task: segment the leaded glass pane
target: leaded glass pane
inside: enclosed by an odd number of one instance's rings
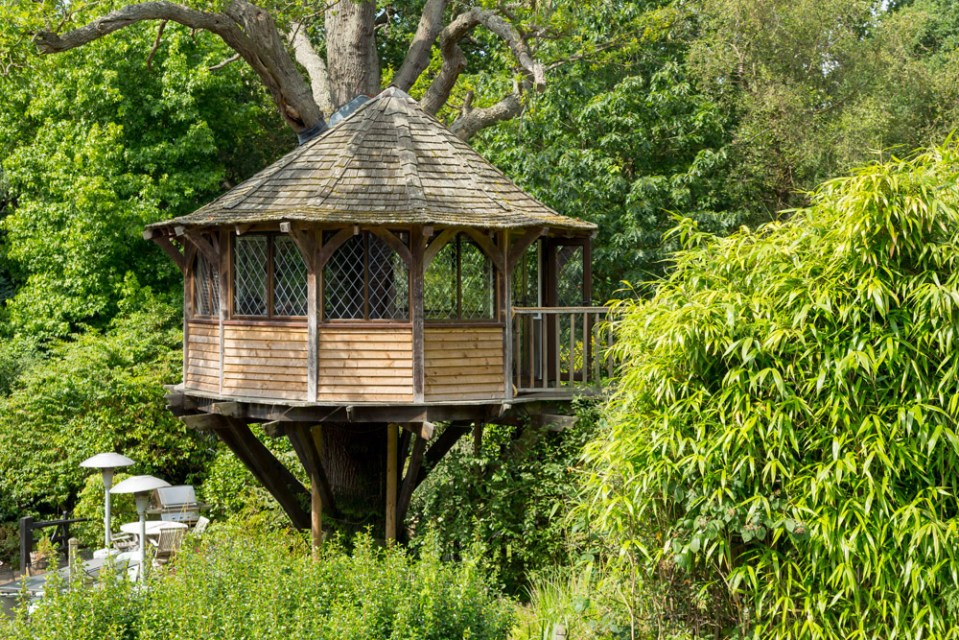
[[[324,270],[324,318],[329,319],[365,319],[364,301],[365,277],[364,255],[365,251],[365,234],[353,236],[333,253]],[[329,234],[327,240],[334,234]]]
[[[492,263],[483,251],[473,242],[463,238],[460,243],[460,273],[461,307],[460,318],[466,320],[483,320],[492,319],[494,315],[494,295],[495,289]]]
[[[234,247],[234,314],[242,316],[267,316],[267,248],[268,238],[264,236],[251,235],[237,238]]]
[[[424,311],[426,319],[439,320],[456,319],[458,315],[457,304],[457,238],[443,246],[430,263],[425,275],[424,284]]]
[[[273,313],[277,316],[307,316],[307,269],[300,253],[293,240],[286,236],[275,236],[273,240]]]
[[[199,316],[219,316],[219,272],[204,256],[200,255],[196,259],[194,274],[194,295],[195,314]]]
[[[409,318],[409,293],[408,289],[409,279],[407,268],[401,257],[380,238],[372,234],[368,235],[368,285],[369,319],[405,320]],[[407,244],[406,234],[398,234],[401,240]]]

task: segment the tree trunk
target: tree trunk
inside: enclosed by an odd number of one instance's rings
[[[350,0],[341,0],[330,4],[326,12],[327,64],[334,108],[339,108],[360,94],[372,96],[380,91],[380,66],[375,44],[374,31],[374,21],[375,3],[370,1],[355,3]]]
[[[387,425],[378,423],[349,425],[324,423],[322,429],[322,445],[320,455],[337,507],[347,521],[360,527],[372,524],[381,536],[385,504]]]

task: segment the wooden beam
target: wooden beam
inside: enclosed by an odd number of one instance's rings
[[[213,265],[219,265],[219,253],[215,241],[212,241],[203,235],[197,232],[187,230],[180,236],[186,242],[191,244]]]
[[[235,402],[214,402],[210,408],[211,412],[218,415],[226,417],[243,417],[241,403]]]
[[[291,237],[298,249],[309,271],[311,270],[314,264],[316,253],[316,244],[312,232],[297,229],[289,222],[280,222],[280,230]]]
[[[443,432],[429,448],[424,455],[424,465],[421,466],[414,480],[414,489],[420,485],[426,478],[429,471],[439,463],[458,441],[462,436],[470,431],[469,427],[451,425],[447,426]]]
[[[331,515],[338,516],[339,514],[328,478],[325,472],[317,441],[314,432],[319,433],[320,425],[314,426],[303,423],[285,423],[287,426],[285,430],[296,453],[308,474],[311,476],[311,481],[315,477],[325,509]]]
[[[397,504],[397,511],[396,518],[401,525],[405,519],[406,513],[409,507],[412,495],[417,484],[416,481],[420,471],[424,455],[426,444],[426,440],[419,437],[415,437],[406,474],[403,481]]]
[[[303,529],[310,527],[311,519],[303,506],[309,500],[309,494],[303,486],[281,462],[257,439],[244,422],[228,418],[222,418],[228,422],[228,428],[218,428],[214,432],[231,450],[280,504],[296,528]]]
[[[512,242],[509,248],[507,262],[508,271],[512,271],[515,266],[525,253],[527,249],[539,239],[547,231],[546,227],[528,229],[524,235]]]
[[[409,269],[412,265],[412,257],[410,249],[403,241],[390,231],[381,227],[370,227],[366,229],[387,243],[390,247],[394,249],[404,262]]]
[[[328,242],[324,242],[317,254],[316,263],[316,271],[322,270],[335,251],[346,242],[354,236],[353,228],[344,228],[337,232]]]
[[[387,427],[387,454],[386,487],[385,532],[385,539],[395,541],[397,537],[397,468],[398,430],[396,425],[389,423]]]
[[[185,274],[187,267],[185,255],[173,245],[169,238],[164,236],[158,236],[151,239],[155,244],[174,261],[180,272]]]
[[[424,268],[424,272],[442,248],[454,238],[458,232],[456,229],[444,229],[425,249],[423,261]]]
[[[238,236],[245,234],[250,228],[252,224],[235,224],[235,234]]]
[[[489,237],[475,229],[468,228],[463,230],[483,251],[491,260],[498,271],[501,273],[505,270],[506,259],[502,247],[497,247]]]
[[[406,431],[427,441],[433,438],[435,427],[432,422],[424,421],[421,422],[407,422],[401,423],[402,428]]]
[[[198,414],[184,415],[179,418],[189,428],[202,432],[209,432],[219,428],[224,428],[226,425],[222,416],[204,413]]]

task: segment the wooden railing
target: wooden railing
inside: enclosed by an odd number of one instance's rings
[[[600,387],[603,379],[613,375],[613,362],[607,350],[612,343],[612,331],[607,319],[608,309],[604,307],[519,307],[513,309],[512,347],[513,369],[513,382],[519,394],[547,391],[560,391],[591,390]]]

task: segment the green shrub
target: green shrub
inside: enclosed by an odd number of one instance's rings
[[[598,538],[651,582],[674,584],[681,593],[696,592],[711,613],[714,630],[760,638],[959,637],[959,430],[959,211],[959,146],[953,142],[909,159],[873,165],[821,186],[810,209],[795,212],[790,221],[720,240],[703,236],[686,222],[679,228],[688,248],[677,256],[675,270],[650,302],[624,302],[617,349],[625,364],[619,389],[608,410],[611,429],[588,448],[587,514]]]
[[[569,560],[570,552],[564,518],[577,487],[577,466],[583,445],[592,437],[597,419],[594,403],[583,402],[578,408],[579,419],[574,427],[560,432],[526,426],[522,428],[491,425],[485,427],[481,451],[474,453],[472,437],[465,436],[430,475],[414,496],[409,519],[419,534],[429,531],[437,534],[446,553],[455,557],[469,549],[476,540],[482,540],[498,578],[512,595],[526,595],[529,573]]]
[[[288,640],[292,638],[431,640],[505,638],[511,623],[512,603],[499,598],[490,586],[476,554],[454,564],[442,561],[435,545],[426,545],[417,559],[398,546],[378,547],[367,535],[357,538],[351,555],[335,544],[326,545],[318,561],[312,563],[305,539],[299,535],[246,530],[230,524],[211,527],[201,541],[190,539],[174,563],[152,576],[148,590],[139,591],[113,579],[99,588],[77,588],[61,594],[53,589],[34,614],[5,625],[0,620],[0,638],[40,640],[102,638],[221,640],[228,638]]]

